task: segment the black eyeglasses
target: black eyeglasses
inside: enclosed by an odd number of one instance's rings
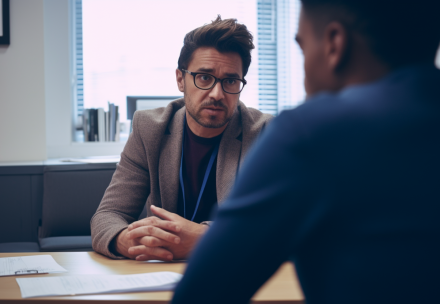
[[[226,78],[220,79],[210,74],[206,73],[195,73],[184,69],[180,69],[184,72],[194,76],[194,83],[196,87],[202,90],[208,90],[212,88],[220,81],[222,89],[225,93],[232,94],[239,94],[243,89],[247,82],[243,79],[235,78]]]

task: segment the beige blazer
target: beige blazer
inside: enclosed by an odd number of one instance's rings
[[[138,220],[143,208],[147,205],[147,216],[151,216],[149,207],[154,204],[176,214],[179,189],[179,174],[184,115],[186,110],[183,97],[170,103],[167,107],[150,110],[136,111],[133,120],[133,130],[121,155],[121,159],[110,183],[96,212],[91,221],[92,242],[94,250],[112,258],[120,258],[109,251],[110,243],[120,231],[124,229],[132,222]],[[216,182],[217,196],[219,204],[226,198],[233,183],[240,164],[249,148],[260,132],[272,117],[255,109],[247,107],[240,101],[238,106],[222,137],[217,158],[216,173]]]

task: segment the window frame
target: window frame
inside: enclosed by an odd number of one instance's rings
[[[77,122],[75,113],[76,101],[73,95],[74,87],[74,83],[72,67],[74,63],[73,52],[74,40],[73,24],[74,0],[44,0],[44,53],[45,60],[44,64],[45,74],[46,109],[45,113],[47,158],[51,159],[119,155],[125,146],[125,142],[92,142],[88,143],[80,142],[74,142],[75,123]]]

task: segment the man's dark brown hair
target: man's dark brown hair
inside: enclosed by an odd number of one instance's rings
[[[184,39],[184,44],[181,50],[178,62],[178,69],[187,69],[192,57],[192,55],[197,48],[204,47],[214,47],[219,53],[236,52],[241,56],[243,68],[243,77],[247,74],[251,61],[251,50],[254,49],[253,37],[245,25],[237,23],[237,19],[228,19],[222,20],[219,14],[216,19],[209,24],[206,24],[187,33]]]

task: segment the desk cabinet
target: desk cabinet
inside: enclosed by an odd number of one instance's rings
[[[76,185],[71,181],[83,181],[80,191],[82,191],[83,197],[90,198],[95,203],[102,195],[110,181],[116,167],[115,163],[90,164],[76,163],[64,163],[60,161],[51,161],[38,164],[18,164],[10,165],[4,164],[0,165],[0,243],[11,242],[38,242],[38,229],[42,222],[42,214],[44,191],[44,174],[50,175],[52,178],[58,176],[62,177],[56,187],[68,188],[72,189]],[[61,189],[53,189],[46,187],[46,196],[51,197],[53,191]],[[84,219],[83,223],[90,220],[91,219]],[[62,181],[70,184],[63,185]],[[83,185],[87,182],[87,188]],[[89,211],[86,217],[90,217]]]

